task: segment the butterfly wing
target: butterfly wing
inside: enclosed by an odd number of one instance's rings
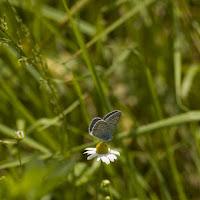
[[[102,120],[100,117],[95,117],[97,118],[94,118],[91,122],[89,126],[89,133],[91,133],[93,128],[97,121]]]
[[[116,111],[113,111],[109,113],[105,116],[104,115],[103,121],[104,119],[106,123],[107,123],[109,131],[109,133],[111,136],[114,131],[117,125],[121,115],[121,111],[117,110],[114,110]]]
[[[118,122],[121,115],[121,111],[117,110],[116,110],[114,111],[113,111],[104,116],[104,118],[102,119],[98,117],[94,118],[91,122],[89,126],[89,134],[102,140],[106,142],[107,142],[113,139],[112,134],[113,133],[116,127]]]
[[[109,128],[107,124],[104,120],[100,119],[102,120],[98,120],[94,125],[92,129],[92,132],[90,132],[90,136],[91,135],[100,139],[106,142],[110,141],[111,139],[112,141],[112,134],[110,134],[110,132]]]
[[[105,120],[109,118],[111,116],[115,114],[120,113],[121,116],[121,111],[117,110],[115,110],[107,114],[103,117],[103,120]]]

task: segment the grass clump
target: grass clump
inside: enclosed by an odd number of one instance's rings
[[[199,198],[200,174],[200,146],[199,129],[200,113],[199,108],[200,96],[198,91],[199,87],[200,51],[200,8],[197,1],[186,1],[182,0],[170,1],[157,1],[153,0],[133,1],[126,0],[118,1],[92,1],[88,0],[66,1],[42,1],[34,0],[28,1],[2,0],[0,4],[0,100],[0,199],[96,199],[123,199],[162,200],[175,199],[185,200]],[[88,134],[88,127],[91,119],[97,116],[101,117],[113,110],[121,110],[122,115],[109,146],[116,149],[121,153],[117,161],[109,165],[103,165],[92,160],[87,162],[83,152],[86,147],[94,147],[99,141]],[[24,137],[19,146],[15,141],[14,136],[16,130],[24,130]],[[109,186],[103,187],[99,178],[101,173],[101,178],[109,181]]]

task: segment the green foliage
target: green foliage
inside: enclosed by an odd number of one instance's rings
[[[74,1],[2,0],[0,4],[0,64],[1,68],[0,81],[0,199],[28,199],[32,200],[69,199],[122,199],[159,200],[178,199],[182,200],[199,199],[200,193],[200,139],[199,135],[200,107],[199,83],[200,73],[200,4],[194,0],[157,1],[153,0],[127,0],[105,1],[78,0]],[[85,147],[95,147],[98,140],[88,135],[88,126],[92,118],[97,116],[102,117],[108,112],[115,109],[122,110],[121,118],[113,136],[113,141],[108,144],[110,148],[118,150],[121,154],[117,161],[108,165],[99,162],[86,160],[86,156],[82,154]],[[25,136],[22,141],[16,142],[14,135],[16,130],[24,130]],[[100,177],[111,181],[106,187],[101,184]]]

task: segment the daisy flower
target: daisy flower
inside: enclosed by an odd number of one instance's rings
[[[96,157],[97,157],[97,161],[103,160],[102,161],[103,163],[104,161],[107,165],[111,163],[109,162],[115,162],[113,161],[117,160],[117,156],[116,155],[120,156],[120,153],[109,148],[108,149],[108,145],[104,142],[101,142],[97,144],[96,148],[86,148],[84,153],[82,154],[86,154],[88,155],[87,160],[90,160]]]
[[[24,138],[24,132],[20,130],[19,131],[15,131],[15,133],[14,138],[18,140],[23,140]]]

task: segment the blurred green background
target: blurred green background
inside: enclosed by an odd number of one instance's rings
[[[160,1],[150,0],[103,0],[99,1],[89,0],[64,1],[42,0],[0,0],[0,161],[0,199],[58,200],[65,199],[95,199],[98,192],[98,199],[149,200],[167,199],[194,200],[200,200],[200,128],[199,124],[200,116],[200,42],[200,2],[196,0],[164,0]],[[103,164],[102,180],[107,179],[111,183],[107,186],[99,185],[101,168],[100,163],[94,160],[88,161],[86,155],[82,154],[85,147],[94,147],[99,140],[88,135],[88,127],[91,119],[97,116],[102,117],[107,113],[116,109],[123,113],[113,136],[114,140],[108,144],[110,148],[117,150],[121,155],[118,160],[109,165]],[[25,138],[17,144],[14,139],[15,130],[24,130]]]

